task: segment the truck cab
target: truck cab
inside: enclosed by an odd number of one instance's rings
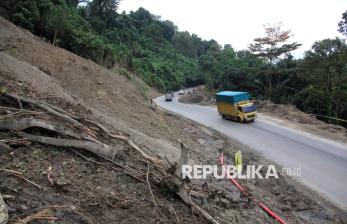
[[[253,103],[249,101],[245,101],[240,104],[237,104],[237,113],[238,117],[239,118],[235,119],[241,122],[248,121],[254,121],[257,115],[256,107]]]
[[[256,106],[250,100],[250,95],[246,92],[224,91],[216,94],[216,102],[219,114],[225,119],[229,119],[234,120],[240,122],[251,122],[255,120],[257,116]]]
[[[172,101],[172,100],[174,96],[172,92],[169,92],[165,94],[165,101]]]

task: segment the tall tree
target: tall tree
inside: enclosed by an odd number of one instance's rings
[[[305,79],[309,80],[311,85],[317,89],[322,90],[328,100],[326,101],[324,106],[327,106],[327,115],[331,116],[334,115],[340,118],[343,111],[341,107],[342,103],[336,101],[345,101],[347,100],[342,98],[347,92],[347,46],[343,39],[336,38],[334,39],[324,39],[324,40],[315,42],[311,50],[305,52],[305,56],[301,68],[302,74]]]
[[[90,2],[89,1],[88,5],[90,12],[90,16],[97,20],[102,20],[106,27],[101,28],[101,30],[106,28],[110,28],[115,22],[115,20],[117,16],[117,11],[120,1],[121,0],[94,0]]]
[[[345,35],[347,38],[347,9],[346,12],[343,13],[342,16],[341,20],[338,25],[339,27],[338,31]]]
[[[249,45],[249,49],[254,54],[266,60],[267,64],[267,69],[265,73],[266,77],[267,85],[267,94],[270,99],[272,98],[272,69],[273,65],[279,57],[283,54],[287,53],[296,49],[301,45],[296,42],[290,43],[286,43],[292,35],[291,34],[291,30],[282,31],[282,23],[278,23],[273,25],[268,24],[264,25],[265,33],[264,37],[255,38],[254,41],[255,43]]]

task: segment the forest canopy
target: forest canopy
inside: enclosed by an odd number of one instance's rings
[[[0,5],[0,14],[18,25],[27,29],[54,45],[64,48],[121,74],[127,75],[128,71],[135,73],[151,86],[155,87],[162,91],[175,90],[185,87],[204,84],[212,91],[225,90],[239,90],[248,91],[257,99],[269,99],[277,103],[292,103],[305,112],[322,115],[347,119],[347,47],[344,39],[338,38],[333,39],[317,40],[301,59],[296,59],[289,53],[301,45],[290,41],[291,32],[284,30],[277,24],[265,26],[265,36],[259,37],[254,37],[254,43],[250,43],[249,49],[237,51],[229,44],[222,46],[215,40],[204,40],[197,35],[184,31],[179,31],[172,21],[164,20],[141,7],[136,11],[118,13],[119,0],[1,0]],[[347,10],[341,17],[341,21],[336,21],[336,27],[342,34],[347,36]],[[271,44],[271,35],[278,33],[283,41]]]

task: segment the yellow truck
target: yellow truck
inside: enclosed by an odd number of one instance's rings
[[[240,122],[251,122],[255,120],[257,116],[256,106],[250,100],[250,96],[248,92],[223,91],[216,94],[216,102],[219,114],[221,115],[223,119],[229,119],[234,120]]]

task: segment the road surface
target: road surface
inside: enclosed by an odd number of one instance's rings
[[[154,99],[157,105],[166,110],[176,113],[221,132],[232,138],[237,140],[249,146],[253,149],[261,153],[267,158],[278,163],[284,167],[293,168],[301,167],[301,175],[298,179],[309,187],[341,208],[347,211],[347,145],[335,142],[279,125],[275,123],[258,117],[255,122],[244,124],[234,122],[222,119],[218,114],[216,108],[212,107],[179,103],[177,100],[177,92],[172,102],[165,102],[164,96]]]

